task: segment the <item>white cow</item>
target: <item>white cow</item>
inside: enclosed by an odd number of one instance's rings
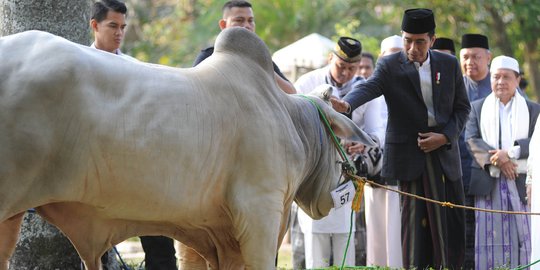
[[[337,187],[340,170],[339,157],[313,105],[303,97],[286,95],[274,84],[271,57],[263,42],[252,33],[239,27],[222,31],[217,40],[215,53],[196,68],[180,69],[142,63],[136,63],[76,44],[44,32],[32,31],[0,38],[0,204],[0,269],[5,269],[15,243],[23,212],[34,206],[40,215],[63,231],[75,246],[88,270],[101,269],[99,257],[113,245],[135,235],[164,235],[177,239],[202,256],[213,269],[273,269],[275,256],[284,234],[290,207],[293,200],[310,216],[317,219],[326,216],[333,204],[329,191]],[[340,137],[373,144],[369,137],[344,116],[335,112],[321,100],[315,99]]]

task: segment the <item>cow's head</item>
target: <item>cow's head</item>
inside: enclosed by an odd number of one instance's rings
[[[304,180],[297,191],[295,200],[300,207],[311,217],[315,219],[319,219],[327,215],[330,210],[333,206],[333,201],[329,192],[337,187],[341,176],[342,160],[328,130],[324,127],[324,123],[321,119],[319,131],[312,139],[311,145],[315,150],[319,147],[320,151],[311,151],[317,155],[311,158],[316,160],[308,176]],[[367,134],[355,125],[354,122],[344,115],[337,112],[321,99],[312,95],[308,95],[311,101],[315,103],[328,121],[335,135],[341,139],[345,139],[360,142],[368,146],[377,147],[376,142]],[[330,90],[321,88],[323,94]],[[316,111],[315,105],[310,106]],[[319,136],[320,132],[323,135]]]

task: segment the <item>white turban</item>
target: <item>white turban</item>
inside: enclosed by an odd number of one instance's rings
[[[491,63],[490,72],[493,73],[498,69],[509,69],[514,71],[518,73],[519,75],[519,65],[517,60],[511,57],[506,56],[502,55],[494,58]]]
[[[403,41],[401,37],[396,35],[394,35],[384,39],[381,43],[381,48],[380,46],[381,52],[383,52],[393,48],[398,48],[403,49]]]

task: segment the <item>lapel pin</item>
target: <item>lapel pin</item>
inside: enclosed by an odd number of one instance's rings
[[[436,84],[440,84],[440,72],[437,72],[436,75]]]

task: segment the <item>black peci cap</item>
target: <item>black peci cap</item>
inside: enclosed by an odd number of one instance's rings
[[[489,46],[488,39],[486,36],[479,34],[464,34],[462,37],[462,48],[473,48],[477,47],[487,49],[489,50]]]
[[[426,33],[430,32],[434,30],[436,26],[435,24],[433,12],[429,9],[424,9],[418,8],[420,9],[409,9],[404,12],[404,14],[401,27],[403,31],[408,33],[415,34],[419,34]]]
[[[432,49],[444,50],[448,50],[455,54],[455,48],[453,40],[449,39],[450,38],[439,37],[438,39],[437,37],[432,47]]]

